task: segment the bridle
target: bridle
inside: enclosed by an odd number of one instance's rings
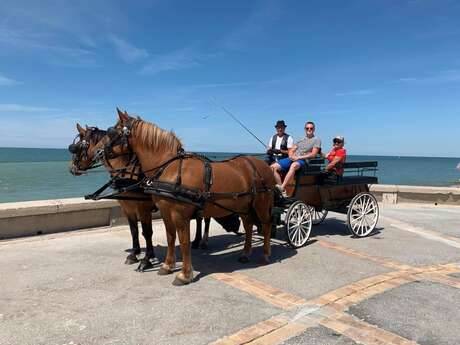
[[[94,169],[102,166],[101,160],[101,156],[100,152],[96,152],[88,166],[83,170],[80,168],[81,160],[87,161],[89,156],[88,152],[90,144],[93,140],[97,141],[97,138],[93,138],[98,135],[101,139],[106,133],[106,131],[101,130],[96,127],[88,127],[83,137],[79,134],[75,137],[72,144],[68,148],[69,152],[72,153],[72,166],[76,168],[71,171],[76,172],[85,172],[88,170]]]

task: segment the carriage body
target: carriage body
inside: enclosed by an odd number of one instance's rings
[[[312,226],[322,222],[329,211],[347,214],[347,226],[354,237],[367,237],[374,229],[378,220],[378,204],[376,199],[369,191],[369,185],[379,183],[376,176],[377,166],[377,161],[344,163],[343,167],[345,171],[344,177],[334,180],[325,179],[321,171],[324,166],[324,160],[312,160],[304,169],[297,172],[295,182],[286,187],[289,198],[277,200],[274,210],[274,227],[283,223],[290,244],[296,248],[304,245],[308,240]]]

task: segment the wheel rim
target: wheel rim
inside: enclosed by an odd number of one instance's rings
[[[377,222],[378,218],[378,205],[376,199],[372,196],[368,194],[362,194],[356,198],[350,207],[349,216],[349,224],[351,229],[354,234],[360,237],[368,235],[374,228]]]
[[[315,211],[317,210],[313,207],[311,207],[312,219],[312,221],[313,225],[317,225],[321,223],[326,217],[328,212],[327,210],[323,209],[320,211]]]
[[[302,203],[297,203],[292,206],[290,211],[286,218],[286,225],[287,235],[292,245],[299,247],[305,244],[308,240],[311,231],[312,217],[310,210],[308,206]]]

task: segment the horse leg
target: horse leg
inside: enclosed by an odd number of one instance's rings
[[[263,253],[262,263],[265,264],[269,264],[270,262],[271,247],[270,245],[271,227],[271,223],[264,223],[266,222],[262,223],[263,234],[264,238]]]
[[[192,243],[192,248],[194,249],[198,249],[202,241],[202,218],[200,217],[196,217],[196,232],[194,241]]]
[[[137,255],[141,253],[141,251],[139,241],[139,236],[137,216],[133,218],[129,216],[128,221],[132,238],[132,249],[130,253],[126,258],[125,263],[130,265],[138,262],[139,261],[137,257]]]
[[[200,243],[200,248],[202,249],[206,249],[208,248],[208,244],[209,232],[211,218],[207,217],[209,218],[204,218],[205,225],[205,229],[203,238]]]
[[[165,225],[168,245],[165,261],[161,266],[158,272],[159,275],[165,275],[173,273],[175,266],[176,262],[175,251],[176,231],[173,223],[170,216],[169,211],[163,212],[165,211],[161,210],[162,217]]]
[[[190,220],[186,220],[180,219],[176,224],[177,231],[179,238],[182,256],[183,263],[181,272],[176,275],[173,285],[179,286],[188,284],[192,282],[193,278],[193,269],[191,261],[190,233]]]
[[[274,222],[272,215],[273,199],[272,195],[262,195],[254,204],[254,210],[261,224],[264,238],[263,253],[262,263],[267,264],[270,262],[271,247],[270,245],[271,227],[273,220]]]
[[[152,223],[150,219],[150,222],[144,222],[146,221],[141,222],[143,231],[142,232],[144,238],[146,243],[146,252],[144,257],[141,261],[137,269],[137,271],[142,272],[148,269],[149,269],[153,268],[152,259],[156,258],[155,257],[153,245],[152,240],[153,233],[152,228]]]
[[[249,257],[251,253],[252,245],[252,240],[253,222],[250,218],[249,216],[241,216],[241,217],[245,231],[245,242],[243,250],[243,252],[240,256],[238,261],[242,263],[246,263],[249,262]]]

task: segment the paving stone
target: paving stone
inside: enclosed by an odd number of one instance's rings
[[[319,327],[310,328],[298,335],[282,343],[282,345],[306,345],[304,344],[313,345],[356,345],[357,343],[350,339],[327,328],[322,326],[317,326]]]
[[[460,289],[424,281],[411,283],[392,289],[349,308],[349,313],[371,324],[423,345],[459,345],[460,331],[458,324],[460,305]]]

